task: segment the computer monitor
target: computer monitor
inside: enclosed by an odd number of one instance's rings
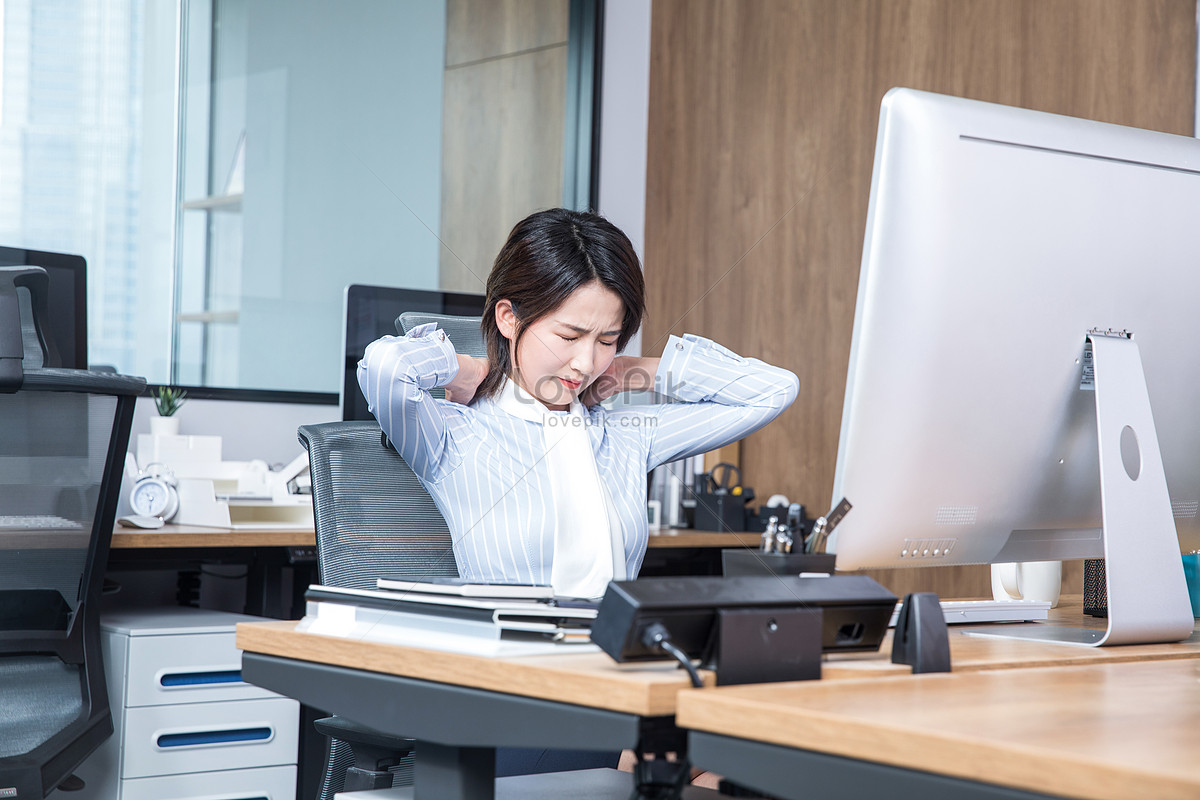
[[[49,295],[47,299],[49,320],[43,321],[43,334],[53,342],[61,363],[53,365],[74,369],[88,369],[87,342],[87,298],[86,263],[83,256],[0,246],[0,266],[39,266],[46,270],[49,281]]]
[[[344,302],[343,376],[340,397],[343,420],[369,420],[373,419],[357,383],[357,365],[368,344],[382,336],[397,333],[395,321],[400,314],[407,311],[416,311],[461,316],[481,316],[484,303],[484,295],[352,284],[346,287]]]
[[[830,539],[840,570],[1107,557],[1109,630],[1097,635],[1061,630],[1045,634],[1093,644],[1178,640],[1193,628],[1179,552],[1200,545],[1200,341],[1193,322],[1200,283],[1200,143],[1194,139],[896,88],[882,102],[834,486],[854,507]]]

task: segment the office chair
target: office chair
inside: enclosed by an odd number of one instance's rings
[[[318,573],[321,584],[349,588],[375,588],[375,580],[383,575],[416,580],[457,576],[449,529],[435,504],[401,456],[387,442],[376,421],[350,421],[301,426],[297,435],[309,453],[318,554]],[[319,798],[331,800],[336,792],[383,788],[411,783],[411,741],[381,734],[341,718],[331,717],[316,721],[317,730],[329,737],[326,763]],[[400,334],[423,322],[437,321],[463,353],[482,356],[483,342],[478,319],[405,312],[395,323]],[[400,320],[412,320],[406,330]]]
[[[0,797],[42,798],[56,788],[81,788],[72,771],[113,732],[100,647],[98,606],[136,398],[146,388],[144,379],[58,368],[43,331],[47,277],[38,267],[0,267],[0,639]]]
[[[376,421],[346,421],[300,426],[298,436],[309,452],[320,583],[343,588],[374,589],[376,579],[383,576],[419,580],[457,576],[449,529],[433,501],[400,455],[386,441]],[[399,763],[412,750],[410,741],[380,734],[336,716],[316,721],[317,729],[330,738],[320,797],[329,800],[338,792],[382,788],[393,786],[389,767],[399,766],[395,774],[400,786],[411,780],[411,765]]]
[[[439,329],[445,332],[459,354],[475,357],[486,357],[486,346],[480,327],[480,317],[468,316],[455,316],[423,312],[404,312],[394,321],[398,335],[404,335],[420,325],[432,322],[437,323]],[[439,399],[444,398],[444,389],[436,388],[430,391],[432,396]]]
[[[481,318],[473,316],[456,316],[423,312],[404,312],[398,316],[395,323],[398,334],[404,335],[419,325],[436,321],[439,329],[444,330],[455,346],[457,353],[481,358],[486,355],[486,348],[480,327]]]

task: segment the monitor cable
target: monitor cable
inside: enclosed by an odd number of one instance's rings
[[[666,653],[676,660],[689,674],[693,687],[702,689],[704,685],[698,671],[685,652],[670,641],[670,631],[660,622],[653,622],[642,631],[640,638],[642,645],[653,650],[658,650]]]

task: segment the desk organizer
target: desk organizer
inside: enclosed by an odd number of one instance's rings
[[[178,482],[179,510],[172,521],[178,524],[225,528],[237,530],[312,530],[314,523],[311,494],[294,492],[293,487],[308,468],[307,453],[303,452],[280,471],[272,471],[261,461],[238,462],[221,460],[222,440],[220,436],[142,435],[137,436],[136,463],[144,468],[155,463],[166,466]]]
[[[83,791],[51,794],[56,800],[145,800],[252,797],[267,800],[292,800],[295,796],[299,703],[242,681],[234,628],[237,622],[262,621],[249,616],[188,608],[130,610],[104,616],[102,623],[102,648],[114,729],[113,735],[75,771],[85,783]]]
[[[802,553],[765,553],[756,550],[734,549],[724,549],[722,553],[723,575],[727,577],[739,576],[788,575],[799,575],[803,573],[833,574],[835,567],[836,555],[823,553],[818,554]]]

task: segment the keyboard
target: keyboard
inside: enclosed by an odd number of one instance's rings
[[[82,525],[75,521],[52,515],[0,515],[0,531],[30,531],[53,530],[73,531],[83,529]]]
[[[1047,619],[1051,603],[1043,601],[952,600],[945,600],[940,603],[947,624],[996,622],[1021,622],[1043,620]],[[901,605],[898,602],[889,623],[889,628],[896,625]]]

